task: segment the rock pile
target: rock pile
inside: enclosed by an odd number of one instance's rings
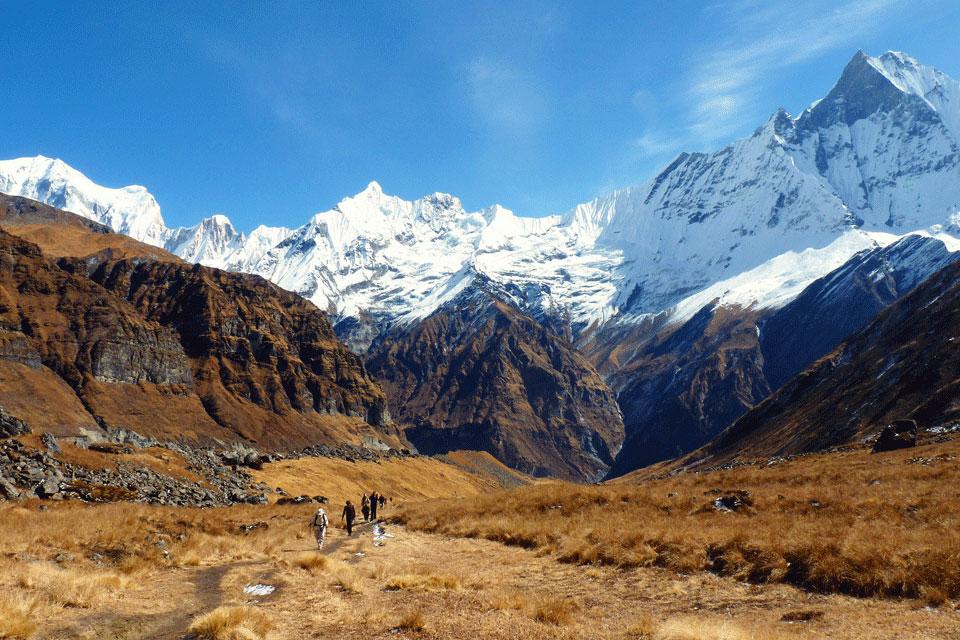
[[[166,505],[206,507],[238,503],[263,504],[267,502],[267,486],[253,482],[248,474],[235,471],[221,464],[213,454],[192,451],[172,445],[191,463],[190,469],[205,479],[199,483],[161,474],[145,467],[119,462],[112,468],[93,470],[58,459],[49,452],[31,448],[14,439],[0,440],[0,499],[9,500],[28,497],[57,500],[74,498],[92,502],[104,502],[124,500]]]
[[[413,457],[417,454],[407,449],[396,449],[392,448],[382,449],[372,449],[349,444],[340,444],[335,446],[315,445],[290,453],[285,456],[276,456],[291,459],[310,457],[328,457],[342,459],[350,462],[365,461],[376,461],[385,459]]]
[[[415,455],[409,451],[392,449],[372,450],[347,444],[330,447],[318,445],[287,454],[274,453],[264,454],[246,445],[236,444],[222,451],[190,446],[180,443],[162,443],[125,429],[106,429],[101,437],[63,439],[66,443],[119,458],[112,467],[94,470],[62,460],[62,442],[48,432],[40,436],[41,448],[34,448],[12,437],[30,433],[29,425],[0,409],[0,501],[34,497],[51,500],[78,499],[91,502],[106,502],[123,500],[165,505],[208,507],[233,504],[266,504],[272,489],[264,484],[255,482],[246,469],[262,469],[264,464],[283,459],[322,456],[354,461],[374,461]],[[162,474],[146,467],[127,462],[121,457],[149,447],[161,447],[177,454],[186,461],[188,470],[203,480],[198,482]],[[279,489],[282,504],[327,503],[324,496],[305,496],[289,497]]]

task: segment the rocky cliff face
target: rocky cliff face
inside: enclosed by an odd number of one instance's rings
[[[0,404],[29,423],[62,434],[100,428],[125,428],[159,438],[209,442],[246,439],[266,448],[289,449],[320,443],[380,441],[397,446],[383,392],[367,373],[361,360],[337,340],[325,315],[308,302],[259,278],[188,265],[89,221],[24,199],[0,197],[0,225],[30,234],[58,254],[90,247],[100,252],[81,258],[47,258],[38,246],[0,230],[0,358],[6,363],[0,374]]]
[[[361,359],[337,340],[325,315],[308,302],[256,276],[226,272],[197,265],[147,262],[135,259],[101,260],[94,258],[64,264],[67,269],[84,272],[92,281],[128,300],[141,315],[175,331],[191,365],[197,393],[213,420],[249,438],[276,446],[323,440],[325,435],[302,420],[310,415],[356,417],[375,428],[386,427],[390,421],[383,392],[367,373]]]
[[[367,362],[372,374],[381,380],[391,401],[391,410],[398,419],[408,425],[406,436],[424,453],[441,453],[457,449],[485,450],[516,469],[536,475],[548,475],[580,480],[595,480],[606,472],[622,442],[623,423],[613,394],[586,359],[565,338],[554,333],[498,296],[485,282],[472,285],[456,299],[422,321],[409,326],[394,329],[372,347]]]
[[[92,282],[64,271],[45,258],[38,247],[0,230],[0,330],[2,334],[2,352],[6,359],[32,366],[43,365],[54,371],[76,389],[82,388],[86,378],[107,382],[191,385],[192,381],[186,357],[174,332],[139,316],[129,305],[105,293]]]

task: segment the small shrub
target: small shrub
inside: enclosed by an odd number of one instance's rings
[[[397,624],[396,629],[403,631],[421,632],[425,630],[426,626],[425,618],[421,610],[417,609],[409,612],[404,615]]]
[[[643,613],[627,628],[626,635],[630,638],[638,640],[652,640],[655,636],[658,625],[650,614]]]
[[[921,589],[921,597],[925,604],[930,607],[937,608],[944,605],[948,599],[947,595],[942,590],[931,587],[925,587]]]
[[[319,553],[312,552],[303,554],[297,557],[294,562],[295,566],[308,571],[312,574],[316,575],[323,572],[328,568],[330,561],[326,555]]]
[[[129,578],[110,572],[95,572],[67,569],[48,564],[35,564],[23,568],[17,577],[17,584],[20,588],[40,594],[57,606],[87,608],[92,606],[111,594],[123,590],[129,584]]]
[[[455,576],[443,575],[434,575],[402,574],[390,578],[385,584],[384,589],[388,591],[411,590],[437,591],[444,590],[457,590],[463,587],[461,580]]]
[[[574,614],[579,610],[579,606],[574,599],[560,599],[551,598],[542,600],[535,605],[533,617],[538,623],[560,626],[568,624],[572,621]]]
[[[34,621],[40,617],[41,604],[35,597],[31,597],[21,593],[0,595],[0,638],[7,639],[26,640],[32,637],[38,626]]]

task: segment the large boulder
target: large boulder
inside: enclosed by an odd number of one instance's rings
[[[873,450],[875,452],[884,452],[913,447],[917,445],[918,429],[916,421],[911,419],[900,419],[887,426],[882,430]]]

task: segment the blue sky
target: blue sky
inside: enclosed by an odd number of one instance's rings
[[[187,3],[27,2],[0,0],[5,26],[0,45],[0,72],[4,96],[0,108],[0,158],[41,154],[61,158],[103,185],[145,184],[158,199],[169,225],[191,224],[214,212],[225,212],[241,230],[261,223],[295,225],[377,179],[387,192],[411,199],[437,190],[458,194],[469,209],[499,202],[521,214],[557,213],[610,189],[643,181],[681,150],[710,150],[752,131],[780,105],[795,113],[827,92],[857,48],[874,54],[899,49],[960,78],[960,3],[950,0],[835,2],[537,2]]]

